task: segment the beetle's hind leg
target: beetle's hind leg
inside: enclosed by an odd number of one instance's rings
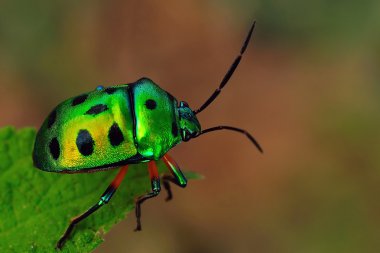
[[[71,220],[70,224],[63,235],[57,243],[56,248],[61,249],[71,233],[74,228],[78,223],[86,218],[105,204],[107,204],[112,197],[115,192],[124,178],[125,175],[127,171],[128,165],[126,165],[121,168],[117,175],[100,198],[99,202],[90,208],[84,213],[76,217]]]
[[[170,184],[170,182],[175,184],[180,187],[185,188],[187,185],[187,180],[186,178],[180,169],[179,165],[167,154],[165,155],[164,155],[162,159],[165,164],[168,168],[171,174],[165,174],[161,177],[163,182],[164,187],[168,194],[166,200],[167,201],[171,200],[173,198],[171,189]]]
[[[158,170],[155,161],[151,161],[149,162],[148,163],[148,168],[150,176],[152,191],[148,193],[137,198],[135,205],[135,210],[137,225],[135,229],[135,231],[140,231],[141,229],[141,205],[144,201],[153,197],[156,197],[159,193],[161,189],[160,183],[160,179],[158,174]]]

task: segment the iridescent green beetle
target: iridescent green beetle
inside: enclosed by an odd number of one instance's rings
[[[245,134],[262,153],[261,147],[249,133],[242,129],[228,126],[219,126],[202,130],[195,114],[204,110],[219,94],[230,78],[237,67],[247,47],[255,25],[255,21],[250,29],[239,54],[224,77],[220,85],[205,103],[197,110],[192,111],[186,102],[178,102],[174,97],[147,78],[143,78],[133,83],[104,88],[100,86],[93,91],[67,100],[58,105],[50,114],[44,122],[37,134],[33,154],[33,160],[36,167],[45,171],[63,173],[84,173],[121,167],[116,177],[103,194],[98,202],[81,215],[73,219],[65,232],[57,244],[58,249],[62,247],[72,231],[75,225],[108,202],[122,181],[127,171],[128,164],[133,164],[147,162],[152,188],[151,192],[138,198],[136,204],[137,230],[141,230],[141,204],[147,199],[157,196],[161,190],[160,179],[168,193],[167,201],[172,198],[169,181],[181,187],[186,187],[187,181],[178,165],[167,153],[172,147],[183,141],[187,141],[207,132],[224,129],[236,131]],[[155,162],[162,159],[171,173],[160,177]]]

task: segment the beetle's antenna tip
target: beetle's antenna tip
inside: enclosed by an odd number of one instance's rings
[[[238,54],[219,85],[219,87],[212,94],[198,109],[194,110],[194,114],[198,114],[199,113],[209,106],[218,96],[224,87],[228,82],[236,69],[238,66],[247,48],[255,27],[256,21],[254,20],[252,25],[250,28],[248,33]]]
[[[238,128],[230,126],[217,126],[215,127],[209,128],[201,131],[196,137],[198,137],[203,134],[214,131],[221,130],[230,130],[244,134],[255,146],[259,151],[259,152],[263,154],[264,152],[260,145],[256,140],[250,133],[245,130]]]

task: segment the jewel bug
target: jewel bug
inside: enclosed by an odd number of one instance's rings
[[[179,166],[167,153],[172,148],[181,142],[186,142],[203,134],[219,130],[230,130],[244,134],[256,146],[259,151],[263,152],[260,146],[253,136],[243,129],[229,126],[218,126],[202,130],[196,115],[201,112],[213,102],[228,82],[241,60],[250,40],[255,26],[254,21],[238,54],[216,90],[198,109],[192,110],[186,102],[182,101],[178,102],[173,96],[161,88],[148,78],[142,78],[133,83],[107,87],[99,86],[93,91],[66,100],[57,106],[44,121],[36,136],[33,152],[34,166],[44,171],[62,173],[83,173],[116,168],[120,168],[119,172],[105,191],[101,196],[99,201],[82,214],[72,219],[67,229],[57,243],[57,248],[61,249],[77,224],[104,205],[108,203],[124,178],[129,164],[147,163],[151,184],[151,192],[137,198],[135,206],[137,225],[135,231],[141,230],[141,205],[145,200],[157,196],[161,189],[160,180],[168,194],[167,200],[173,198],[169,182],[182,187],[186,187],[187,181]],[[167,167],[170,173],[159,176],[156,164],[157,160],[162,160]]]

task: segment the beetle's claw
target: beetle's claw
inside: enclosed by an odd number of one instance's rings
[[[63,242],[62,238],[57,242],[56,247],[57,250],[61,250],[64,244],[64,240]]]
[[[141,228],[141,226],[139,223],[134,230],[135,232],[143,230]]]

